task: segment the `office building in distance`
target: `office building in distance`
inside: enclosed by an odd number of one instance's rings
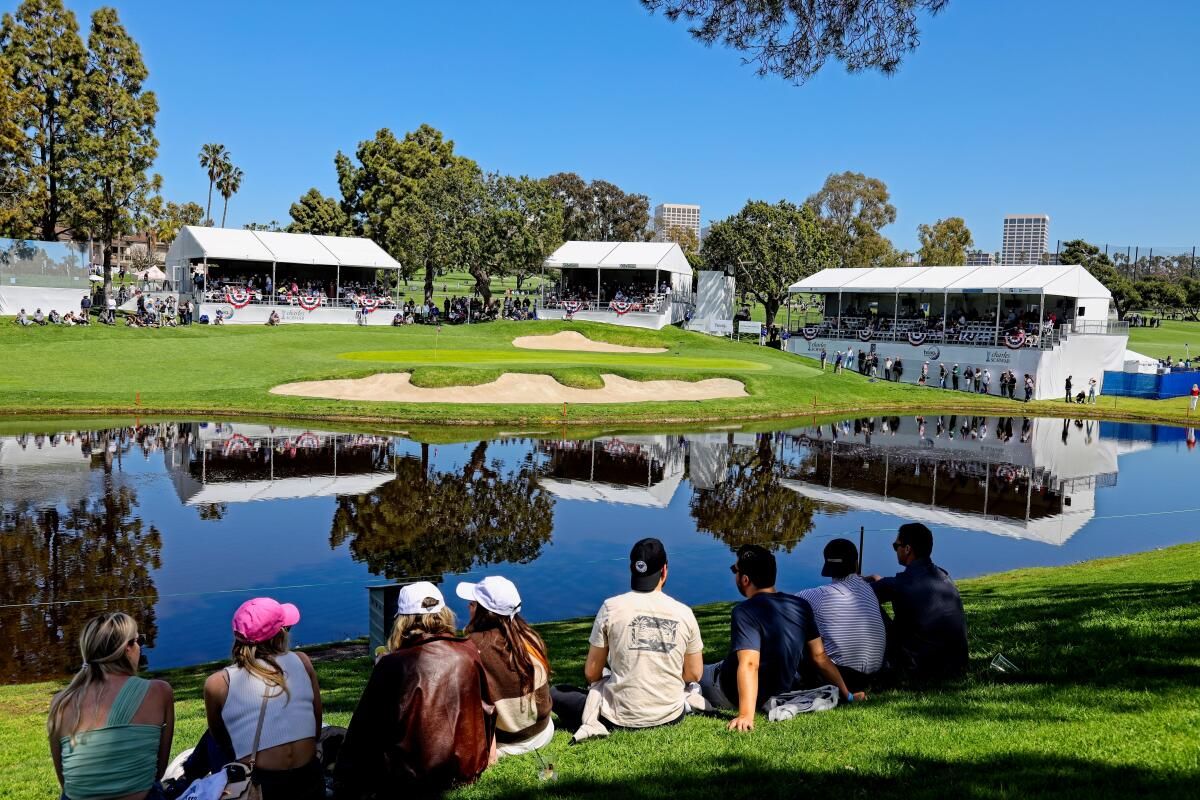
[[[1001,265],[1036,265],[1042,263],[1048,250],[1048,232],[1050,217],[1044,214],[1017,214],[1004,216],[1001,261]]]
[[[671,241],[668,237],[669,231],[675,227],[691,229],[694,233],[698,244],[701,239],[700,205],[663,203],[655,207],[653,216],[655,233],[654,241],[661,242]]]
[[[983,250],[972,250],[966,252],[965,259],[966,266],[990,266],[996,263],[994,254]]]

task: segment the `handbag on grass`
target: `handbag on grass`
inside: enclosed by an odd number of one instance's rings
[[[254,768],[258,753],[262,729],[269,696],[269,687],[265,687],[258,717],[255,735],[249,765],[238,760],[225,765],[218,771],[192,784],[179,800],[261,800],[261,788],[253,783],[252,779]]]

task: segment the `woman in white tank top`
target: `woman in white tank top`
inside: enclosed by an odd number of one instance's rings
[[[209,730],[217,743],[232,752],[237,760],[254,764],[254,782],[261,787],[263,800],[318,800],[324,797],[324,778],[315,750],[322,723],[322,708],[317,677],[306,654],[289,651],[289,630],[300,618],[295,605],[281,604],[271,598],[255,598],[243,604],[234,615],[233,664],[209,676],[203,689]],[[257,751],[254,742],[265,697],[266,701]]]

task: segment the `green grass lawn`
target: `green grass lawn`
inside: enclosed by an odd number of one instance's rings
[[[873,693],[868,702],[774,724],[761,717],[750,734],[726,733],[723,720],[694,717],[675,727],[611,736],[570,748],[561,732],[544,752],[559,774],[556,784],[540,784],[535,755],[508,758],[454,796],[463,798],[580,797],[660,798],[673,795],[724,800],[737,797],[1007,798],[1192,797],[1200,777],[1200,543],[1066,567],[1023,570],[960,582],[968,617],[971,663],[969,675],[961,684],[924,692],[894,689]],[[19,800],[51,797],[55,784],[44,736],[45,709],[57,683],[0,687],[0,797]],[[317,662],[328,722],[346,725],[370,669],[368,659]],[[537,626],[548,643],[557,682],[580,683],[591,620],[581,619]],[[191,745],[203,730],[202,683],[211,666],[165,672],[178,698],[175,753]],[[721,658],[728,645],[729,603],[697,608],[709,662]],[[988,663],[1000,651],[1022,669],[1017,675],[989,672]]]
[[[998,398],[866,380],[854,373],[822,374],[811,360],[759,346],[668,328],[657,332],[592,323],[543,322],[502,322],[465,326],[369,326],[195,326],[173,329],[19,327],[0,320],[0,348],[5,364],[0,373],[0,414],[230,414],[424,424],[686,424],[695,422],[763,419],[865,411],[941,410],[1004,414],[1032,413],[1050,415],[1068,413],[1063,404],[1047,401],[1027,405]],[[488,381],[507,371],[551,374],[568,385],[593,388],[605,371],[637,380],[725,377],[743,381],[750,397],[724,400],[569,406],[565,416],[559,404],[488,406],[331,401],[271,395],[270,387],[293,381],[361,377],[383,371],[412,371],[417,386],[440,386]],[[513,337],[575,329],[592,338],[613,343],[667,348],[664,354],[604,354],[524,350],[511,346]],[[1105,397],[1098,407],[1070,406],[1069,414],[1186,422],[1187,399],[1157,401]]]
[[[1193,358],[1200,358],[1200,322],[1163,320],[1159,328],[1131,327],[1129,333],[1129,349],[1160,359],[1170,356],[1175,360],[1182,360],[1190,352]]]

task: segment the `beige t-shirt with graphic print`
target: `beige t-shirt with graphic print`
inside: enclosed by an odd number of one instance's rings
[[[592,646],[608,648],[608,664],[611,674],[601,687],[601,712],[604,717],[622,727],[639,728],[655,726],[672,721],[682,713],[684,685],[682,677],[684,656],[703,652],[703,646],[697,622],[691,609],[661,592],[631,592],[607,599],[597,614],[589,641]]]

